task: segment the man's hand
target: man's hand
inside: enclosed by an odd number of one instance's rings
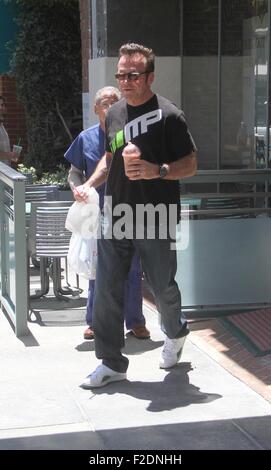
[[[197,169],[197,161],[196,152],[192,151],[190,154],[183,157],[171,163],[167,163],[168,169],[168,174],[162,180],[176,180],[181,179],[192,176],[196,173]],[[125,172],[130,180],[152,179],[156,179],[160,177],[159,170],[159,165],[151,163],[143,159],[132,159],[132,157],[126,165]]]
[[[128,165],[126,163],[126,174],[130,180],[152,179],[159,178],[159,166],[158,164],[154,164],[143,159],[133,159],[131,158]]]
[[[73,193],[73,195],[76,201],[81,202],[87,202],[88,198],[88,194],[89,186],[85,184],[81,185],[76,187],[73,183],[70,183],[71,189]]]
[[[13,152],[9,152],[10,154],[10,160],[13,162],[17,163],[19,161],[20,157],[20,153]]]
[[[19,159],[20,155],[18,153],[9,151],[10,152],[6,152],[2,151],[0,153],[0,161],[3,160],[9,160],[15,162],[17,162]]]

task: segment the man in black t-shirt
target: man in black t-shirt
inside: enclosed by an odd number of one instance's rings
[[[120,49],[116,76],[123,98],[111,107],[106,117],[106,154],[99,163],[94,173],[84,185],[77,187],[78,193],[77,199],[83,201],[86,197],[85,189],[92,186],[97,187],[107,179],[105,210],[104,237],[98,241],[98,261],[94,303],[94,312],[95,350],[97,358],[102,359],[102,363],[82,382],[81,387],[88,389],[100,387],[110,382],[124,380],[128,366],[128,359],[120,353],[124,345],[123,312],[124,284],[135,248],[139,250],[145,275],[154,296],[157,308],[161,316],[161,326],[166,338],[160,360],[159,366],[166,369],[174,366],[180,358],[185,338],[189,332],[186,320],[182,312],[180,291],[175,280],[177,266],[175,249],[173,249],[174,231],[179,220],[179,208],[180,202],[179,179],[191,176],[196,173],[196,148],[187,126],[182,112],[166,99],[153,93],[151,88],[154,78],[154,55],[152,50],[137,44],[132,43],[123,45]],[[123,159],[123,153],[127,154],[128,146],[130,150],[129,159]]]

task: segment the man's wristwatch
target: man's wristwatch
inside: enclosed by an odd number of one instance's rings
[[[162,164],[161,166],[160,164],[159,171],[159,176],[160,178],[164,178],[168,175],[169,171],[169,166],[166,164]]]

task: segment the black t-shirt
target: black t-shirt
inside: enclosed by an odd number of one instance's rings
[[[180,198],[179,181],[159,179],[130,181],[125,175],[122,151],[129,140],[141,149],[141,158],[153,163],[160,164],[173,162],[189,154],[196,148],[185,121],[183,112],[165,98],[155,94],[150,100],[139,106],[129,106],[123,98],[111,107],[106,118],[106,151],[111,152],[113,156],[108,177],[106,189],[106,196],[112,196],[112,208],[119,204],[128,203],[134,210],[137,204],[145,205],[149,203],[155,206],[161,203],[166,205],[177,204],[179,213]]]

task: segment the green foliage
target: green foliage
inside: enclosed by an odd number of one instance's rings
[[[38,184],[43,184],[58,185],[60,189],[69,189],[69,185],[67,180],[68,176],[68,169],[63,164],[59,164],[56,168],[54,172],[45,172],[39,177],[36,170],[33,166],[29,167],[23,164],[19,164],[16,170],[25,175],[32,175],[32,182]]]
[[[21,7],[21,11],[17,19],[20,31],[17,40],[17,45],[13,55],[12,66],[16,79],[18,94],[25,107],[28,138],[28,153],[25,158],[25,164],[34,166],[40,174],[46,171],[54,170],[63,159],[63,154],[69,145],[72,139],[82,128],[81,113],[81,57],[80,20],[78,0],[16,0]]]
[[[23,164],[18,164],[17,167],[17,171],[25,175],[31,175],[33,184],[34,183],[36,183],[38,178],[37,176],[36,169],[33,167],[28,167]]]
[[[69,189],[69,185],[67,181],[68,175],[68,170],[64,165],[60,164],[56,169],[54,173],[46,172],[45,172],[39,180],[39,184],[54,184],[58,185],[60,189]]]

